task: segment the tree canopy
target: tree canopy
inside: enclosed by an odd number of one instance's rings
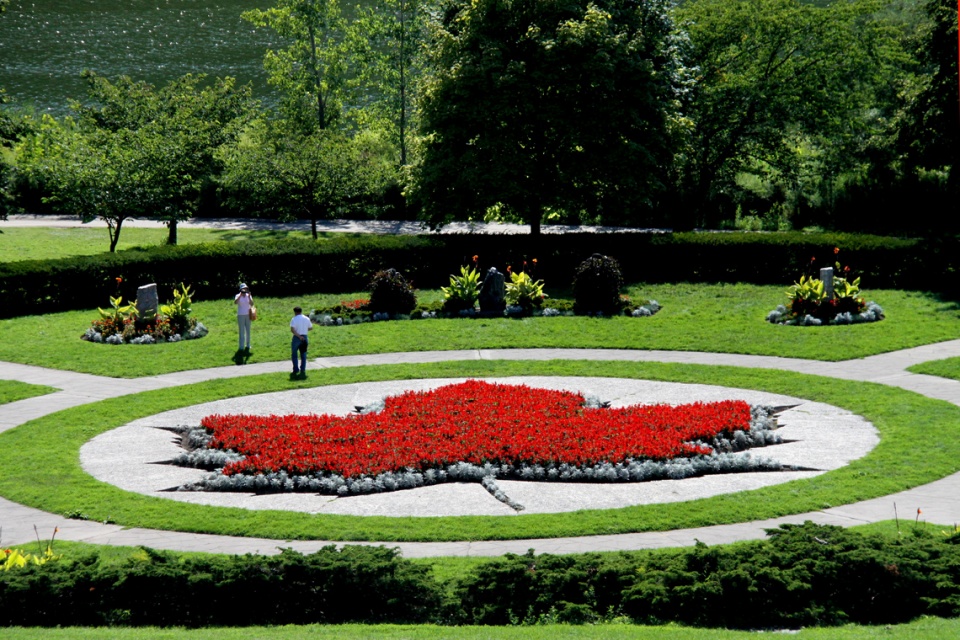
[[[447,3],[435,24],[434,48],[422,102],[423,155],[417,171],[417,195],[431,223],[440,224],[454,218],[480,218],[496,206],[528,223],[537,234],[545,211],[558,211],[575,220],[612,223],[643,220],[651,215],[662,194],[669,188],[677,135],[681,128],[677,107],[686,79],[666,1],[609,0],[557,2],[549,0],[477,0]]]
[[[90,87],[88,103],[73,103],[77,118],[59,123],[46,116],[40,131],[26,137],[18,150],[18,165],[22,173],[44,186],[48,193],[47,200],[62,210],[88,220],[99,217],[108,223],[111,251],[115,249],[124,220],[134,216],[165,221],[169,228],[169,242],[175,245],[177,223],[193,215],[205,186],[210,185],[219,168],[213,151],[238,135],[251,110],[249,87],[237,87],[231,77],[205,85],[205,76],[184,75],[161,88],[122,76],[113,82],[92,72],[84,73]]]

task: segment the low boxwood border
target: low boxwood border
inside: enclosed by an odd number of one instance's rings
[[[750,521],[813,511],[886,495],[932,481],[960,470],[960,407],[897,388],[786,372],[730,367],[654,363],[473,361],[335,369],[312,371],[308,380],[296,383],[283,374],[267,374],[238,379],[219,380],[125,396],[66,410],[32,421],[0,435],[0,495],[28,506],[62,514],[81,513],[93,520],[113,522],[124,526],[281,539],[408,541],[440,541],[542,538],[658,531]],[[812,478],[747,492],[687,502],[557,514],[415,518],[339,516],[199,506],[133,494],[93,479],[79,467],[79,448],[93,436],[135,419],[175,408],[218,399],[297,388],[380,380],[492,375],[545,375],[618,377],[722,385],[798,396],[842,407],[869,419],[880,432],[881,442],[870,454],[843,468]]]

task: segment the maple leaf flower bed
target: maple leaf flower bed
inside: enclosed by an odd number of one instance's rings
[[[480,481],[489,492],[509,503],[496,486],[495,479],[615,482],[688,477],[716,473],[782,469],[778,462],[735,453],[745,449],[779,443],[773,409],[736,400],[682,405],[642,405],[612,409],[579,393],[470,380],[423,392],[412,391],[386,398],[376,409],[349,415],[288,415],[284,416],[214,415],[202,419],[200,428],[188,429],[185,440],[189,451],[175,458],[174,464],[211,469],[216,472],[181,490],[228,490],[249,492],[308,491],[339,496],[397,490],[445,482]]]

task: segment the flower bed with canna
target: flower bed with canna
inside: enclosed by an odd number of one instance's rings
[[[523,262],[519,271],[508,265],[502,274],[493,266],[483,277],[479,264],[479,256],[474,255],[469,265],[460,266],[460,275],[450,275],[449,287],[441,287],[444,299],[442,303],[434,306],[418,305],[415,288],[403,275],[393,269],[377,272],[370,282],[370,297],[342,302],[331,307],[314,310],[310,317],[314,323],[324,326],[336,326],[373,321],[396,319],[521,317],[547,317],[564,315],[617,316],[647,317],[656,314],[662,307],[654,300],[634,302],[619,292],[624,284],[619,265],[615,259],[596,253],[578,266],[573,283],[574,300],[548,300],[542,279],[536,279],[537,258]]]
[[[788,305],[779,305],[767,315],[767,321],[777,324],[801,326],[844,325],[879,321],[884,318],[883,309],[873,301],[866,301],[860,291],[860,277],[852,278],[850,265],[844,266],[838,261],[831,267],[820,269],[820,278],[805,274],[785,292],[789,300]],[[811,269],[815,268],[816,262],[815,256],[810,263]],[[837,246],[833,251],[835,257],[839,255],[840,250]]]
[[[162,305],[151,313],[142,314],[138,311],[136,300],[123,305],[123,298],[119,295],[110,298],[111,308],[107,309],[98,308],[100,318],[92,322],[92,326],[86,330],[81,339],[96,343],[119,344],[152,344],[202,338],[208,334],[208,329],[200,322],[190,316],[192,311],[191,288],[181,283],[179,287],[173,289],[173,301]],[[117,278],[118,286],[122,283],[122,278]]]

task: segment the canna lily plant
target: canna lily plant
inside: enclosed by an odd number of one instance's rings
[[[540,307],[547,296],[543,291],[544,284],[542,280],[535,280],[524,271],[518,273],[514,272],[510,273],[510,282],[506,284],[506,300],[508,304],[523,307],[527,312],[535,307]]]
[[[466,309],[473,309],[479,299],[480,285],[480,272],[473,266],[462,266],[460,270],[460,276],[450,275],[450,287],[440,287],[444,297],[444,307],[449,311],[458,311]]]

